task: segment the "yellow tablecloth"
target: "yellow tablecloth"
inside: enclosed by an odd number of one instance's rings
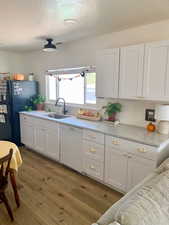
[[[10,149],[12,148],[13,150],[13,154],[10,165],[10,168],[16,170],[17,172],[18,168],[22,165],[22,160],[20,152],[18,148],[14,143],[6,141],[0,141],[0,158],[1,158],[8,154]]]

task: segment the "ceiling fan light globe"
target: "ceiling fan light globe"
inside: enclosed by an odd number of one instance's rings
[[[56,48],[43,48],[43,51],[46,52],[55,52],[56,50]]]

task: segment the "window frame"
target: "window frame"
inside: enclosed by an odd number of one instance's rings
[[[96,98],[96,102],[94,103],[86,103],[86,90],[87,84],[86,86],[87,81],[86,80],[86,75],[84,78],[84,104],[68,103],[65,104],[72,107],[89,107],[95,109],[97,105],[97,96]],[[49,99],[49,76],[50,78],[49,74],[47,77],[46,75],[46,101],[47,99],[46,103],[49,104],[55,104],[56,100],[52,100]],[[60,81],[56,80],[56,99],[59,97],[59,82]],[[96,75],[96,71],[89,71],[86,73],[95,73]],[[96,89],[96,82],[95,84],[95,91]],[[72,74],[71,70],[69,74]],[[67,72],[66,74],[68,74]]]

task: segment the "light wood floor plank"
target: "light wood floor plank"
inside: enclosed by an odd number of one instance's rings
[[[114,203],[119,200],[122,196],[121,194],[89,178],[82,175],[55,162],[53,162],[38,155],[25,148],[21,148],[21,151],[23,159],[23,164],[19,171],[17,178],[18,185],[21,201],[21,207],[17,210],[13,195],[10,186],[7,194],[11,204],[14,213],[15,221],[11,223],[3,205],[0,205],[0,225],[74,225],[89,225],[94,222]]]

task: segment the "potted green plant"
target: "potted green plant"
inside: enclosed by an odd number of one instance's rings
[[[24,108],[26,111],[30,111],[29,112],[33,110],[33,107],[31,106],[26,105]]]
[[[116,120],[116,114],[119,112],[121,112],[122,105],[119,103],[111,103],[109,102],[106,106],[102,107],[105,109],[105,112],[108,116],[108,121],[110,121],[115,122]]]
[[[45,110],[44,109],[44,107],[45,97],[41,95],[38,95],[32,99],[33,104],[36,106],[36,110],[41,111]]]

